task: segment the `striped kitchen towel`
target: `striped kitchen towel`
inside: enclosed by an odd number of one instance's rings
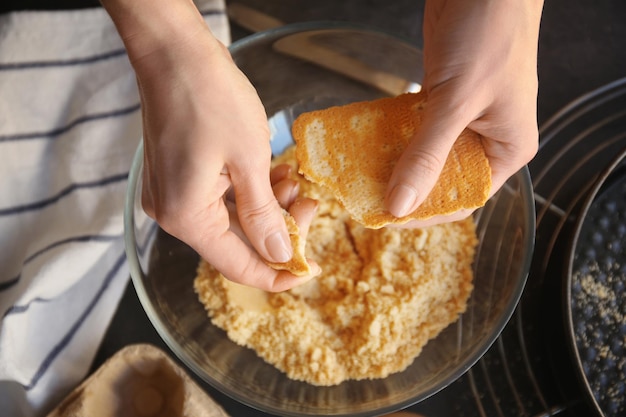
[[[141,116],[135,77],[119,37],[109,17],[102,8],[71,11],[41,12],[11,12],[0,17],[0,416],[43,416],[84,378],[128,280],[123,237],[123,203],[131,161],[141,136]],[[227,45],[230,35],[223,0],[198,0],[197,6],[216,35]]]

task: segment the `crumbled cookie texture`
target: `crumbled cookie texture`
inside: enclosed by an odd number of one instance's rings
[[[458,318],[465,309],[473,287],[472,265],[477,241],[473,219],[419,229],[401,229],[397,228],[367,229],[353,220],[336,200],[320,187],[294,174],[301,185],[301,194],[319,201],[318,211],[307,236],[307,257],[316,261],[322,268],[322,274],[300,286],[281,293],[268,293],[228,281],[208,263],[200,261],[194,287],[213,324],[225,330],[229,338],[238,344],[254,349],[258,355],[293,379],[323,386],[335,385],[349,379],[356,380],[382,378],[407,368],[420,353],[425,344]],[[290,163],[297,170],[292,147],[274,163]]]

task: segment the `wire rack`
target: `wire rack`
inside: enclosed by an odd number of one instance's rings
[[[534,417],[591,415],[584,392],[573,370],[574,366],[565,338],[562,303],[562,286],[573,229],[587,195],[612,161],[626,149],[626,77],[597,89],[571,103],[545,123],[540,130],[540,146],[538,154],[529,166],[535,194],[537,218],[535,250],[528,279],[524,293],[512,318],[494,344],[475,366],[443,392],[454,398],[456,416]]]

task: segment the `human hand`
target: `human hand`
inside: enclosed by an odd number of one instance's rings
[[[285,290],[306,280],[283,271],[279,272],[267,266],[264,261],[285,262],[292,257],[292,249],[281,209],[271,185],[281,189],[284,179],[270,181],[271,150],[269,144],[269,129],[264,109],[253,87],[232,61],[229,52],[212,34],[192,2],[164,0],[103,0],[121,35],[137,77],[142,107],[144,138],[144,163],[142,201],[144,209],[164,230],[188,244],[224,275],[233,281],[271,291]],[[230,189],[236,204],[223,198]],[[299,211],[310,212],[310,205],[304,204]]]
[[[437,180],[452,146],[463,129],[469,127],[483,136],[483,143],[492,171],[492,195],[537,153],[538,133],[536,116],[537,82],[537,46],[542,4],[541,0],[427,0],[424,17],[424,63],[425,75],[422,88],[427,92],[427,105],[421,126],[395,167],[387,189],[386,202],[388,210],[399,218],[415,210],[425,199]],[[448,216],[440,216],[421,222],[413,221],[406,225],[411,227],[422,226],[461,219],[470,215],[472,211],[465,210]]]
[[[295,220],[298,226],[300,238],[304,241],[306,241],[310,225],[313,219],[318,206],[318,201],[309,198],[299,197],[299,182],[293,179],[291,166],[287,164],[282,164],[272,169],[270,176],[273,191],[281,207],[288,211]],[[233,201],[231,193],[227,193],[226,203],[230,214],[230,229],[241,238],[244,242],[248,242],[247,237],[243,231],[237,215],[236,206]],[[295,282],[297,284],[304,283],[307,279],[319,274],[321,270],[317,264],[312,259],[306,259],[312,272],[308,277]],[[291,278],[289,274],[285,277]],[[279,277],[284,280],[284,277]]]

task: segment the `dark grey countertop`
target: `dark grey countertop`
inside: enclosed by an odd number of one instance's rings
[[[564,106],[582,94],[615,80],[626,76],[626,3],[621,0],[547,0],[544,9],[539,48],[539,78],[538,121],[542,123]],[[313,2],[301,0],[239,0],[240,2],[272,15],[287,23],[316,20],[336,20],[361,23],[380,28],[394,34],[416,40],[420,38],[423,1],[405,0],[318,0]],[[107,359],[124,346],[135,343],[150,343],[169,351],[150,323],[135,294],[133,287],[130,283],[97,354],[93,367],[97,368]],[[411,408],[429,416],[448,416],[454,412],[447,398],[439,394]],[[207,386],[207,391],[233,416],[264,416],[260,412],[239,404]],[[233,39],[239,39],[249,33],[233,25]]]

